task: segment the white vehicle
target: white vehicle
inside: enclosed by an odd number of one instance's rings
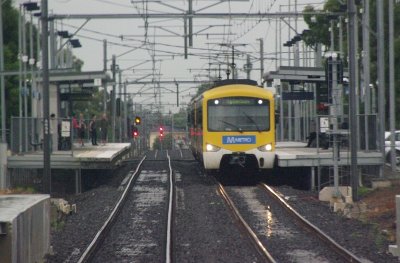
[[[391,154],[390,156],[391,149],[391,132],[385,132],[385,159],[387,163],[390,163],[391,161]],[[394,135],[395,137],[395,142],[396,160],[396,165],[399,166],[400,166],[400,130],[396,130]]]

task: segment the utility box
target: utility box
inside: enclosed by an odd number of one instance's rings
[[[48,253],[50,245],[50,195],[0,195],[0,262],[5,263],[25,263],[44,262],[44,256]]]

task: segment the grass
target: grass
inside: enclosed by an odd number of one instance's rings
[[[37,190],[32,187],[16,187],[16,188],[1,190],[0,191],[0,195],[13,194],[33,194],[37,193]]]
[[[373,191],[373,189],[365,187],[360,187],[359,186],[358,191],[357,193],[360,198],[364,197],[369,194],[369,193]]]
[[[60,220],[56,219],[57,220],[53,220],[51,223],[51,228],[55,230],[55,231],[59,231],[63,229],[65,225],[65,221],[64,220]]]

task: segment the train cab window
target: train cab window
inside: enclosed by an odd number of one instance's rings
[[[270,104],[268,100],[249,97],[230,97],[226,98],[212,99],[208,101],[208,131],[237,131],[241,132],[246,131],[266,131],[270,130]]]

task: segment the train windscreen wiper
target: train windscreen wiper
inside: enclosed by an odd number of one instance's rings
[[[254,120],[255,119],[251,118],[248,114],[245,114],[247,113],[243,111],[242,113],[255,125],[258,132],[261,132],[261,130],[258,125]]]
[[[234,124],[223,120],[218,120],[221,122],[237,129],[237,132],[238,130],[241,134],[243,131],[241,130],[243,129]]]

